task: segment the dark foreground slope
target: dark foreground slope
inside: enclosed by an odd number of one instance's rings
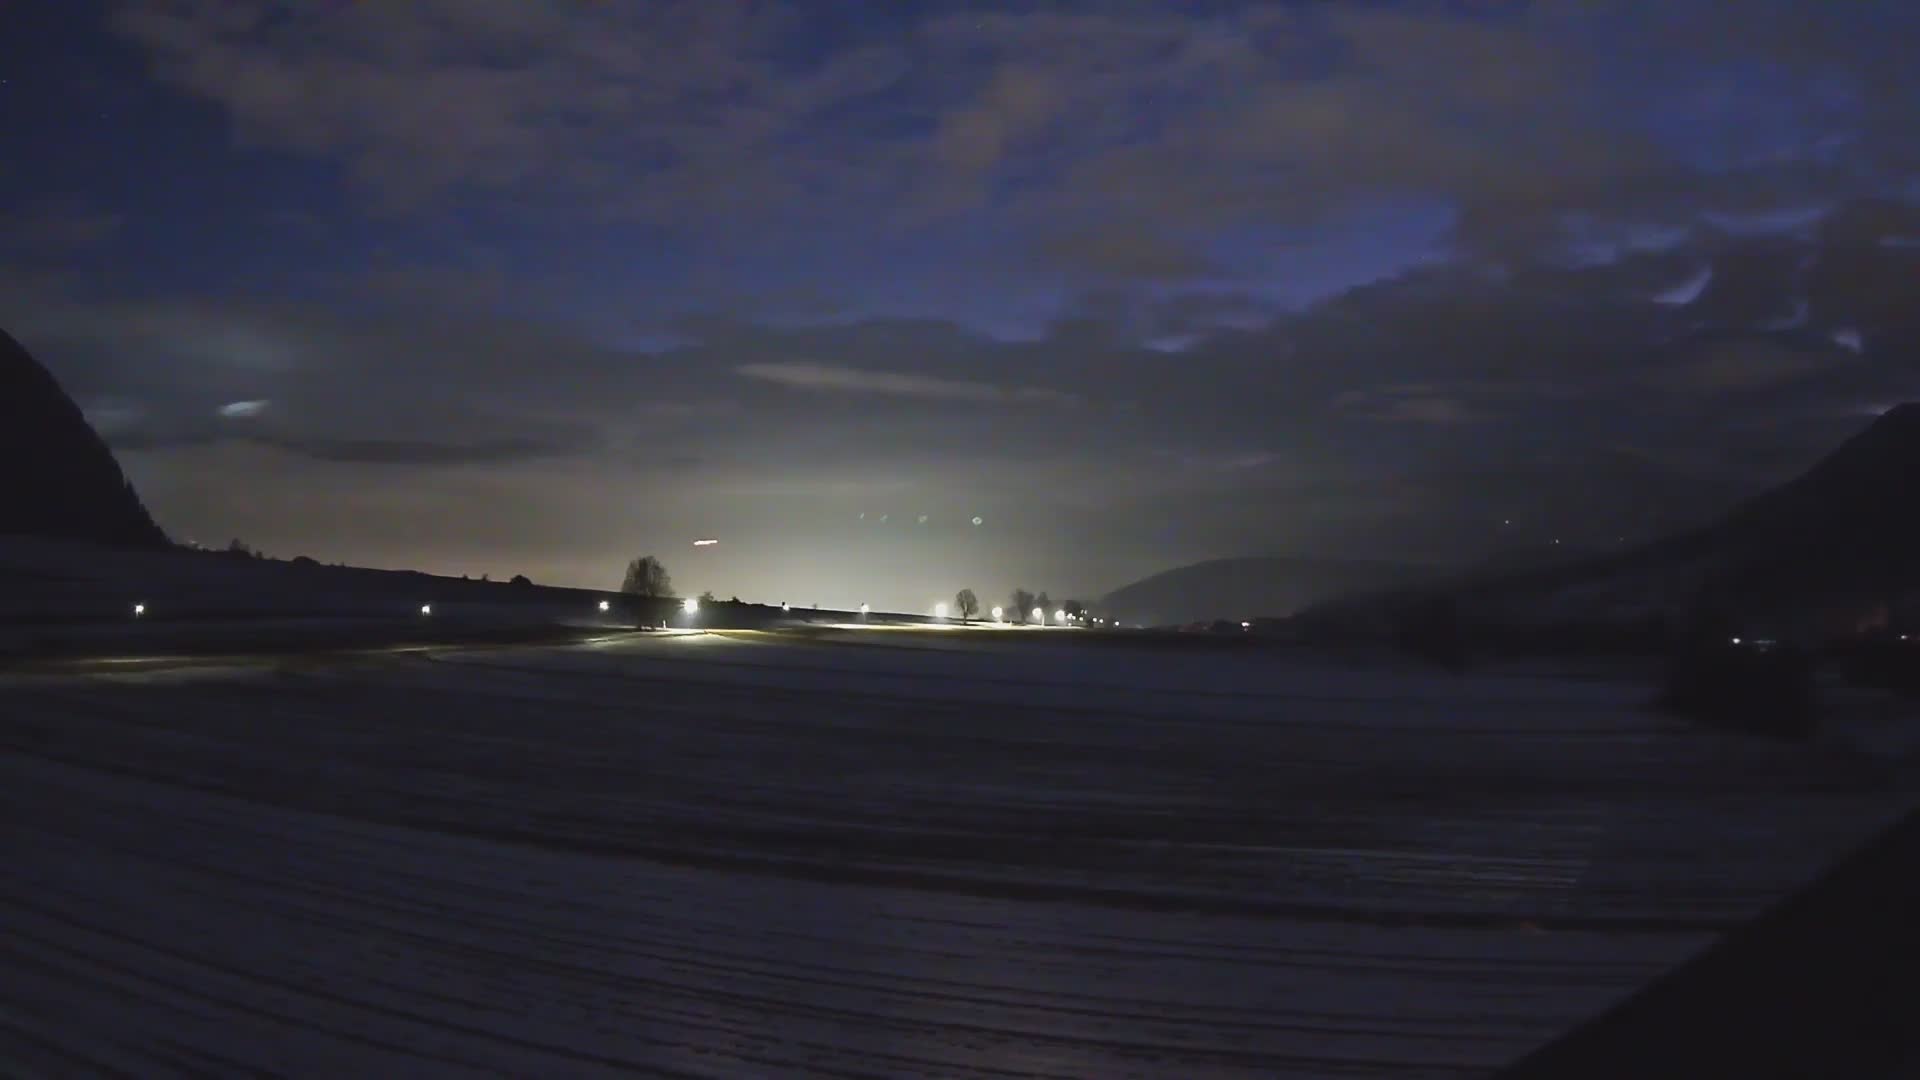
[[[0,462],[5,462],[0,489],[0,535],[25,535],[80,540],[125,547],[163,547],[168,541],[149,515],[111,453],[52,375],[9,335],[0,330]]]
[[[1628,1077],[1909,1077],[1920,1075],[1920,1032],[1912,1025],[1913,1003],[1920,1000],[1920,899],[1920,814],[1911,816],[1812,886],[1623,1003],[1504,1071],[1499,1080],[1571,1080]]]

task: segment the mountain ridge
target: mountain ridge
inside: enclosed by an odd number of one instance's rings
[[[148,512],[110,450],[52,374],[4,329],[0,329],[0,459],[12,463],[10,479],[0,490],[0,533],[93,541],[118,547],[159,548],[170,542]]]
[[[1920,503],[1913,498],[1914,478],[1920,478],[1920,403],[1904,403],[1888,410],[1791,480],[1738,502],[1711,523],[1598,558],[1524,571],[1469,574],[1430,587],[1349,594],[1307,612],[1311,620],[1362,621],[1410,598],[1445,596],[1458,603],[1462,615],[1482,624],[1521,625],[1631,622],[1679,616],[1703,603],[1733,616],[1855,627],[1920,596]]]
[[[1287,556],[1243,556],[1206,560],[1162,571],[1106,593],[1094,606],[1101,613],[1124,622],[1163,625],[1227,619],[1283,617],[1344,592],[1406,584],[1434,576],[1436,568],[1388,561]]]

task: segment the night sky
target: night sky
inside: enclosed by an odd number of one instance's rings
[[[55,371],[110,442],[168,531],[209,544],[239,536],[273,554],[610,588],[631,556],[660,554],[682,589],[771,601],[922,609],[964,585],[995,599],[1015,585],[1086,597],[1207,556],[1282,554],[1458,561],[1552,542],[1603,549],[1689,523],[1798,470],[1892,402],[1920,397],[1920,7],[1909,0],[1457,0],[1445,3],[950,3],[519,0],[12,0],[0,4],[0,322]]]

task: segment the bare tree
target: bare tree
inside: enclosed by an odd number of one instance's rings
[[[620,592],[650,598],[663,598],[674,596],[671,580],[663,564],[653,556],[644,556],[629,563]]]
[[[963,588],[955,595],[955,608],[964,620],[970,620],[979,612],[979,602],[974,592],[969,588]]]
[[[1027,620],[1036,602],[1033,594],[1022,587],[1016,587],[1010,597],[1012,608],[1011,614],[1014,621],[1023,622]]]
[[[1083,619],[1087,613],[1087,606],[1081,601],[1070,599],[1062,604],[1062,609],[1070,619]]]
[[[1052,618],[1053,605],[1047,593],[1043,590],[1034,601],[1035,605],[1041,609],[1043,613],[1043,618]]]

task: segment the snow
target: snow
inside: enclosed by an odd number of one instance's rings
[[[586,645],[299,658],[152,671],[0,677],[0,809],[9,825],[0,874],[0,1058],[34,1073],[292,1072],[329,1075],[595,1075],[644,1070],[682,1076],[1450,1076],[1483,1074],[1619,999],[1799,884],[1912,803],[1912,794],[1844,746],[1796,747],[1674,727],[1637,709],[1646,686],[1610,673],[1498,672],[1461,677],[1252,654],[1089,645],[1072,636],[828,631],[615,637]]]
[[[1712,266],[1709,264],[1704,266],[1692,276],[1655,295],[1652,300],[1663,305],[1679,307],[1689,305],[1701,296],[1712,280],[1714,272]]]

